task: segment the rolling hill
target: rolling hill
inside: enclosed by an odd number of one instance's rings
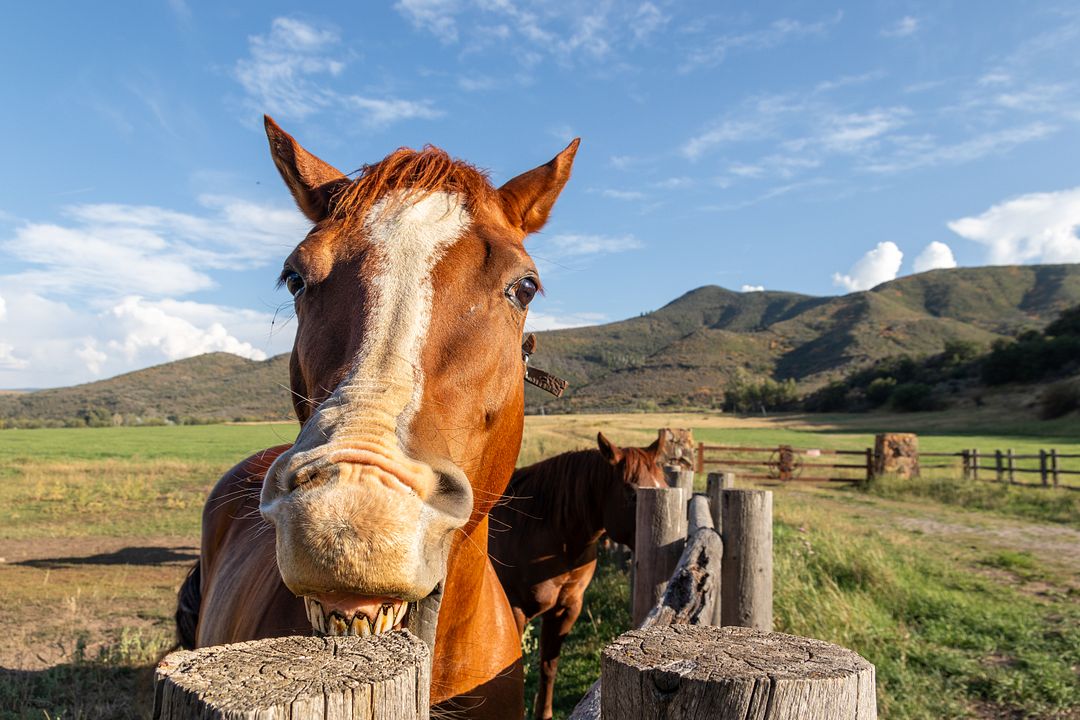
[[[998,338],[1045,326],[1066,308],[1080,303],[1080,265],[990,267],[937,270],[893,280],[867,291],[829,298],[774,291],[741,293],[710,285],[692,290],[659,309],[634,318],[608,324],[538,333],[539,348],[533,363],[570,381],[572,387],[560,401],[528,386],[527,409],[546,412],[711,405],[722,397],[724,386],[734,377],[794,378],[808,391],[869,362],[899,354],[939,353],[947,340],[960,339],[987,345]],[[14,418],[59,421],[86,415],[90,411],[128,422],[155,419],[190,420],[279,419],[291,417],[286,355],[255,362],[220,352],[178,361],[79,386],[0,396],[0,419],[10,424]]]

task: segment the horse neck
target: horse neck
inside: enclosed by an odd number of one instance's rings
[[[518,495],[540,499],[540,506],[528,512],[541,520],[554,536],[565,541],[571,551],[580,550],[599,539],[604,530],[604,506],[611,494],[613,485],[620,482],[615,468],[596,450],[584,450],[560,455],[520,471],[529,481],[519,488],[512,482],[511,491]]]

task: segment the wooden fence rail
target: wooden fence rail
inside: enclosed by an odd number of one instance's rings
[[[698,472],[706,472],[708,466],[715,466],[748,470],[739,474],[746,479],[816,482],[868,482],[873,476],[873,450],[800,449],[785,445],[766,447],[719,445],[706,445],[700,442],[697,454]],[[859,471],[845,476],[837,474],[836,471]],[[858,462],[845,461],[845,457],[858,457]],[[765,453],[769,453],[768,457],[746,457]],[[827,459],[835,458],[832,462],[815,460],[817,458]]]

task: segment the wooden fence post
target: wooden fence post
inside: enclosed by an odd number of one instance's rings
[[[1006,452],[1007,462],[1008,480],[1009,484],[1013,484],[1015,480],[1014,452],[1012,448],[1008,448]]]
[[[974,448],[971,450],[972,470],[972,477],[975,481],[979,479],[979,472],[980,454],[978,448]]]
[[[686,469],[678,465],[665,465],[663,469],[667,483],[671,487],[678,487],[684,490],[684,499],[688,501],[693,493],[694,471]]]
[[[601,662],[601,717],[616,720],[741,720],[745,718],[780,720],[811,718],[818,720],[876,720],[875,667],[853,651],[819,640],[733,627],[675,625],[626,632],[603,650]]]
[[[1047,454],[1045,450],[1039,449],[1040,475],[1042,484],[1045,488],[1049,484],[1048,471]]]
[[[430,660],[426,644],[404,630],[369,637],[282,637],[171,653],[158,664],[155,674],[154,720],[237,720],[257,717],[266,720],[426,720],[429,716]]]
[[[724,551],[721,575],[721,609],[723,625],[735,625],[771,632],[773,619],[772,516],[772,491],[733,489],[721,493],[723,539]]]
[[[1049,452],[1050,458],[1050,464],[1053,488],[1057,489],[1059,486],[1059,480],[1058,461],[1057,450],[1052,448]]]
[[[706,489],[714,528],[718,533],[722,533],[721,495],[724,490],[734,488],[735,484],[735,474],[730,472],[710,472],[707,477]]]
[[[867,448],[865,452],[866,456],[865,458],[866,466],[866,474],[865,481],[867,485],[874,479],[874,452],[872,448]]]
[[[678,564],[684,545],[687,532],[687,499],[680,487],[667,488],[638,488],[637,497],[635,550],[633,561],[632,616],[634,627],[638,626],[662,596],[668,580]]]
[[[963,472],[963,479],[966,480],[970,479],[970,459],[969,450],[966,449],[961,451]]]
[[[1004,481],[1004,471],[1003,454],[1000,449],[995,449],[995,459],[996,479],[999,483]]]

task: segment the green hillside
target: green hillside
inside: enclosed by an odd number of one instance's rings
[[[560,401],[527,386],[528,410],[554,412],[578,410],[651,408],[658,406],[711,405],[721,399],[725,385],[734,378],[795,378],[806,392],[882,358],[903,354],[922,355],[941,352],[947,340],[964,340],[987,346],[997,338],[1044,327],[1066,308],[1080,303],[1080,264],[969,268],[938,270],[898,279],[869,290],[836,297],[815,297],[783,292],[738,293],[715,286],[696,288],[650,314],[604,325],[538,333],[539,347],[533,363],[570,381],[572,387]],[[0,394],[0,422],[26,418],[58,422],[95,414],[98,423],[107,418],[125,422],[254,419],[281,419],[291,415],[286,355],[258,363],[220,352],[171,363],[80,386],[16,394]]]

